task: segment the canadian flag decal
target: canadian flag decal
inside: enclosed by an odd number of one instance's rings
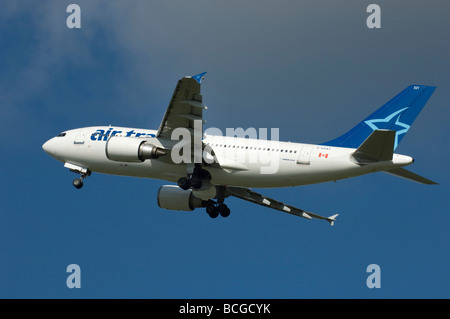
[[[328,153],[319,153],[318,157],[320,158],[321,157],[328,158]]]

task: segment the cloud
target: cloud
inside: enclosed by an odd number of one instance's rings
[[[448,70],[448,65],[441,64],[449,50],[447,43],[424,35],[437,32],[438,23],[430,23],[429,15],[433,10],[425,8],[416,1],[409,2],[411,7],[417,6],[423,13],[411,9],[406,17],[400,4],[381,1],[382,15],[382,29],[370,32],[365,25],[366,5],[356,0],[347,1],[345,8],[337,1],[282,1],[231,1],[216,3],[204,0],[188,1],[78,1],[82,11],[82,30],[70,30],[65,26],[69,1],[41,1],[39,6],[31,6],[27,1],[7,1],[0,14],[2,26],[2,39],[11,39],[3,50],[8,68],[0,78],[0,116],[5,124],[0,133],[7,133],[10,123],[21,122],[26,126],[39,115],[55,116],[46,122],[52,124],[75,113],[84,115],[83,120],[69,125],[78,125],[120,121],[119,125],[140,125],[151,127],[159,124],[177,79],[185,75],[208,71],[207,79],[203,84],[205,103],[215,109],[206,113],[209,126],[220,126],[233,120],[238,127],[283,127],[286,119],[282,116],[272,117],[275,107],[282,105],[286,113],[293,114],[297,128],[286,128],[280,132],[282,139],[286,138],[285,130],[291,130],[290,135],[317,136],[319,142],[343,131],[409,84],[410,78],[433,78],[437,70]],[[336,110],[333,105],[338,105],[340,112],[330,117],[323,114],[326,107]],[[422,13],[428,18],[426,24],[416,24]],[[448,26],[444,15],[433,19]],[[378,101],[375,105],[367,101],[367,94]],[[356,113],[357,121],[348,118],[349,111]],[[342,128],[332,125],[336,120],[344,122]],[[393,88],[390,94],[379,93],[388,87]],[[425,49],[437,46],[442,50],[435,51]],[[319,119],[322,124],[320,128],[313,126]],[[233,114],[242,114],[237,120]]]
[[[69,66],[89,65],[93,63],[92,55],[89,48],[89,39],[93,35],[89,32],[83,33],[79,36],[69,39],[65,20],[67,16],[64,3],[44,1],[37,6],[33,6],[19,1],[9,1],[3,6],[2,17],[2,35],[12,38],[9,46],[2,49],[4,56],[4,61],[9,67],[0,79],[0,99],[2,106],[0,115],[3,119],[16,120],[27,114],[27,109],[23,102],[30,102],[30,98],[40,95],[44,92],[52,90],[51,85]],[[9,30],[5,30],[5,25],[9,25]]]

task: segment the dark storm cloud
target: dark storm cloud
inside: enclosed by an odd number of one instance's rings
[[[448,239],[448,138],[450,63],[448,1],[391,0],[223,1],[156,1],[120,0],[34,1],[3,1],[0,16],[1,47],[0,106],[2,154],[8,169],[3,172],[1,237],[3,261],[0,265],[0,297],[74,297],[74,291],[65,288],[67,264],[80,263],[84,285],[75,297],[226,298],[306,298],[448,297],[449,276]],[[62,130],[91,125],[117,125],[147,128],[158,127],[179,77],[208,71],[202,89],[207,127],[280,128],[280,139],[298,142],[323,142],[345,132],[410,84],[437,85],[437,89],[397,150],[416,157],[411,170],[441,183],[432,189],[380,173],[335,183],[261,191],[269,196],[321,214],[341,213],[335,227],[278,215],[258,206],[231,199],[232,217],[212,223],[202,210],[188,214],[166,213],[157,207],[156,194],[163,181],[92,174],[83,192],[76,193],[70,182],[75,176],[46,155],[41,148],[42,143]],[[383,287],[376,292],[365,287],[366,266],[377,262],[382,267]],[[66,6],[75,1],[81,8],[82,29],[72,31],[66,27]],[[367,7],[372,2],[381,6],[381,29],[366,28]]]

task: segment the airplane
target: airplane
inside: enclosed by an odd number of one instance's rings
[[[188,211],[203,207],[211,218],[230,216],[230,210],[224,200],[231,196],[283,212],[309,219],[323,219],[333,225],[338,213],[327,217],[307,211],[255,192],[252,188],[271,188],[297,186],[340,180],[381,171],[419,183],[432,185],[437,183],[402,168],[415,162],[412,157],[393,153],[434,91],[436,87],[423,85],[413,85],[409,86],[346,133],[332,140],[317,145],[235,136],[212,135],[203,130],[203,111],[208,108],[202,103],[201,84],[206,71],[197,75],[183,77],[178,82],[159,128],[155,130],[113,126],[99,126],[78,128],[65,131],[45,142],[42,146],[45,152],[63,163],[66,168],[81,176],[73,180],[73,186],[80,190],[85,180],[93,172],[108,174],[158,179],[176,183],[176,185],[164,185],[159,188],[156,201],[161,209]]]

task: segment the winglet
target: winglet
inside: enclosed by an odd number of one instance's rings
[[[335,225],[334,224],[334,222],[336,218],[339,214],[336,214],[331,216],[325,219],[329,222],[330,222],[331,226]]]
[[[203,76],[208,72],[205,72],[192,76],[193,80],[194,78],[200,85],[203,78]]]

